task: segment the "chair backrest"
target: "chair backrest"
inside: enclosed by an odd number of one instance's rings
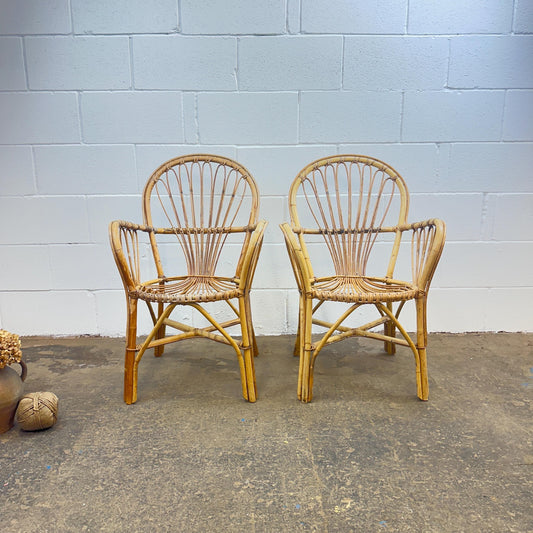
[[[385,233],[392,233],[393,244],[386,275],[392,275],[401,238],[398,227],[407,223],[409,196],[405,181],[392,167],[374,158],[360,155],[340,155],[320,159],[306,166],[293,181],[289,195],[289,208],[293,228],[300,236],[301,247],[307,249],[302,235],[321,235],[328,247],[336,274],[348,276],[365,275],[370,254],[379,235]]]
[[[230,235],[240,233],[245,235],[239,239],[239,244],[245,245],[257,222],[259,203],[258,188],[252,176],[242,165],[225,157],[203,154],[192,154],[170,160],[160,166],[148,180],[143,193],[143,214],[144,222],[147,226],[167,229],[167,234],[176,236],[183,252],[189,275],[202,276],[214,275],[223,247]],[[164,275],[155,235],[151,235],[151,242],[159,277]],[[241,253],[236,269],[237,274],[240,270]]]

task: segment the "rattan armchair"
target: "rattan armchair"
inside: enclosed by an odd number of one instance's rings
[[[114,220],[110,225],[110,241],[115,260],[123,282],[127,301],[127,320],[124,385],[124,400],[128,405],[137,401],[138,365],[147,349],[154,348],[154,355],[162,356],[165,344],[195,337],[202,337],[230,345],[235,350],[240,370],[243,398],[255,403],[257,395],[253,357],[258,354],[251,314],[250,290],[262,243],[266,222],[258,220],[259,198],[258,188],[251,174],[237,162],[218,156],[196,154],[175,158],[161,165],[148,180],[143,193],[143,224]],[[145,301],[153,323],[153,328],[144,342],[137,344],[138,301]],[[177,306],[188,306],[203,316],[205,327],[197,327],[170,319],[171,314]],[[226,302],[231,319],[220,322],[207,309],[214,302]],[[239,326],[240,341],[227,331],[234,326]],[[167,327],[175,330],[172,335],[167,334]]]
[[[281,225],[300,295],[299,318],[295,354],[299,356],[298,398],[306,403],[312,400],[313,374],[316,358],[324,346],[356,335],[382,341],[388,354],[394,354],[397,344],[409,347],[415,355],[417,394],[421,400],[428,400],[428,384],[426,354],[427,334],[426,311],[428,290],[445,242],[445,223],[438,219],[408,224],[409,193],[403,178],[390,166],[374,158],[356,155],[340,155],[317,160],[304,168],[292,183],[289,195],[291,224],[285,223]],[[414,299],[416,310],[416,339],[412,340],[400,322],[399,317],[405,303]],[[366,305],[373,305],[377,310],[377,319],[356,327],[343,324],[355,310]],[[317,319],[315,314],[325,302],[343,302],[349,306],[334,322]],[[411,280],[395,279],[395,272],[400,265],[399,257],[411,265]],[[313,323],[327,329],[320,340],[314,343],[311,335]],[[315,275],[319,268],[324,272]]]

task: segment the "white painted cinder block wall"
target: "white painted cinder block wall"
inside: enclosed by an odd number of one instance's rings
[[[21,334],[124,334],[125,305],[121,285],[108,245],[107,224],[114,218],[140,221],[140,191],[153,169],[168,158],[185,153],[210,152],[235,158],[247,166],[257,180],[262,194],[262,216],[271,221],[252,293],[256,327],[259,334],[278,334],[296,331],[297,295],[278,224],[288,218],[286,196],[290,182],[301,167],[318,157],[341,153],[362,153],[384,159],[404,174],[412,195],[411,220],[441,216],[448,224],[448,242],[430,294],[429,327],[431,331],[533,330],[533,56],[533,2],[529,0],[302,0],[113,0],[0,0],[0,326]]]

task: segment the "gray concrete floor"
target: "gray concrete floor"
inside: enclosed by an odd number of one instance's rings
[[[301,404],[296,398],[297,360],[291,356],[293,337],[259,337],[261,355],[255,362],[260,398],[255,405],[242,401],[237,365],[231,348],[204,340],[193,340],[170,346],[161,359],[146,355],[140,366],[138,403],[127,407],[122,400],[123,340],[94,338],[61,339],[25,338],[22,343],[29,370],[25,391],[50,390],[60,398],[59,420],[52,429],[29,434],[16,427],[0,436],[0,530],[4,532],[130,531],[141,532],[291,532],[295,531],[356,532],[480,532],[533,531],[531,402],[533,390],[533,334],[430,335],[429,348],[430,399],[427,403],[416,400],[413,357],[407,349],[400,348],[396,356],[386,356],[379,343],[355,338],[324,349],[317,362],[313,404]]]

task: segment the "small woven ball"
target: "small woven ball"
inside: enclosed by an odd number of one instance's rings
[[[48,392],[38,392],[26,394],[22,397],[18,405],[16,413],[16,419],[21,428],[26,431],[35,431],[50,428],[56,423],[58,410],[58,398],[54,393]]]

